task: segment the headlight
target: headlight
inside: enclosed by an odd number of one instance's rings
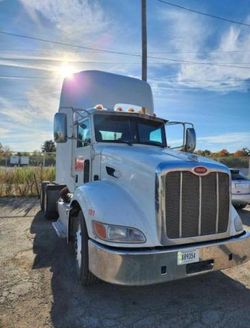
[[[146,239],[143,233],[139,230],[135,228],[123,226],[113,225],[101,223],[102,222],[93,221],[93,231],[96,236],[101,239],[107,241],[121,243],[145,243]]]
[[[236,216],[234,220],[235,230],[238,232],[243,230],[242,222],[239,216]]]

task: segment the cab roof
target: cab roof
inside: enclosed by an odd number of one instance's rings
[[[152,114],[154,110],[152,92],[150,85],[146,82],[135,78],[99,71],[96,71],[84,71],[74,74],[72,78],[66,78],[63,83],[60,100],[60,107],[82,108],[86,109],[95,107],[97,104],[101,104],[107,108],[113,108],[118,104],[126,104],[144,107],[147,114]]]

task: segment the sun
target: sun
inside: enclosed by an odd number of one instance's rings
[[[58,71],[59,75],[63,78],[72,78],[74,73],[77,70],[74,67],[65,62],[64,63],[63,62],[59,68],[58,66]]]

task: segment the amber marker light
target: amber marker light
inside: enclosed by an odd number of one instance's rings
[[[93,224],[94,233],[95,233],[98,238],[105,240],[107,236],[106,234],[106,230],[105,225],[99,222],[94,221]]]
[[[104,108],[105,107],[101,104],[97,104],[95,107],[96,110],[103,110]]]

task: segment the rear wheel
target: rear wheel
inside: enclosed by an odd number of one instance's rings
[[[43,181],[41,184],[40,199],[40,203],[41,211],[44,212],[44,203],[45,193],[46,185],[50,183],[49,181]]]
[[[44,212],[45,217],[49,220],[56,219],[58,218],[58,212],[57,203],[60,196],[60,193],[61,189],[65,187],[65,185],[62,185],[49,183],[45,185],[44,190],[43,202]]]
[[[50,202],[51,204],[49,196],[48,198],[48,194],[45,190],[44,199],[44,214],[46,218],[46,219],[51,220],[56,219],[57,217],[57,212],[56,214],[54,210],[51,210],[51,206]]]
[[[83,286],[88,286],[93,284],[99,280],[89,271],[89,265],[88,242],[88,235],[85,221],[83,215],[82,211],[79,212],[76,218],[74,218],[74,236],[73,240],[74,244],[74,256],[78,277],[80,281]]]

